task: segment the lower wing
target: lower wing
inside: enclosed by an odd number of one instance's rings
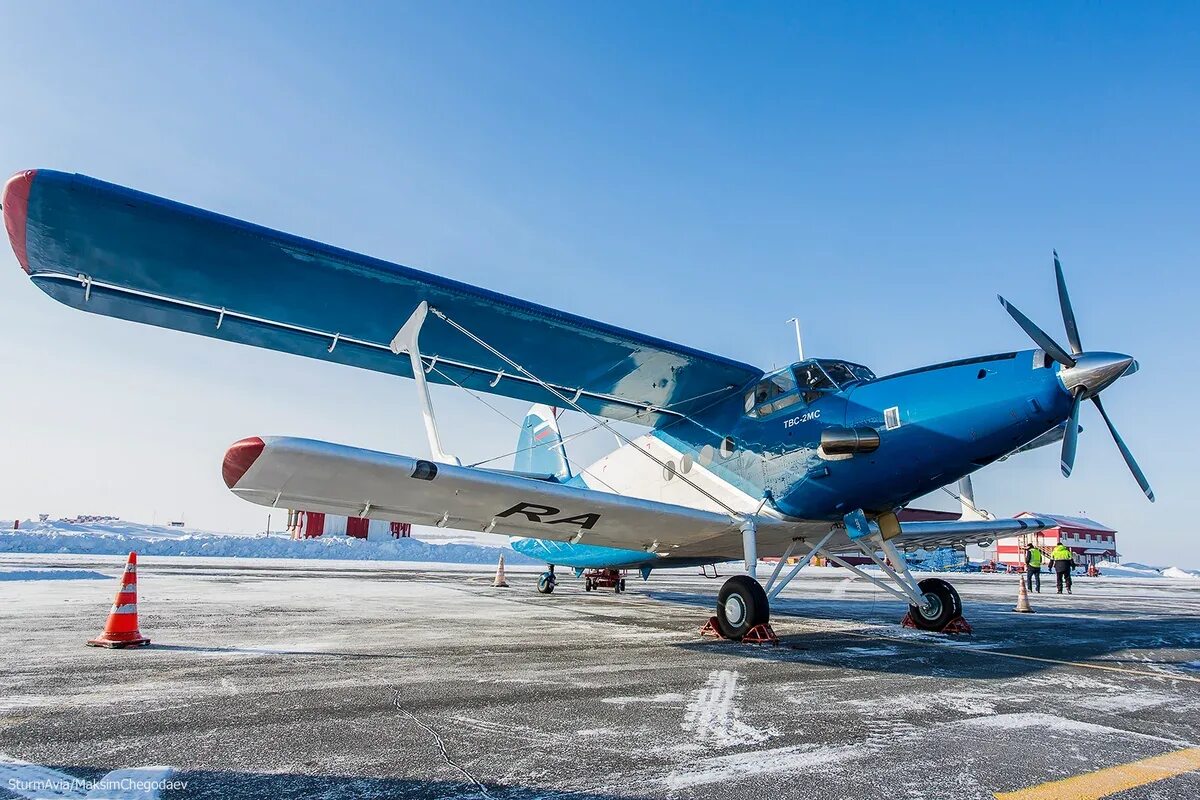
[[[674,550],[713,540],[740,542],[740,520],[725,514],[576,487],[514,474],[446,464],[306,439],[283,437],[257,437],[236,442],[225,455],[223,476],[230,489],[241,498],[262,505],[412,522],[418,524],[576,542],[669,555]],[[791,530],[787,521],[776,518],[760,522],[760,529]]]
[[[665,557],[738,557],[742,555],[741,518],[696,508],[597,491],[510,473],[452,465],[312,440],[287,437],[255,437],[235,443],[224,457],[223,478],[237,496],[257,504],[504,534],[646,552]],[[904,549],[986,543],[997,537],[1029,533],[1055,526],[1053,519],[1027,518],[996,520],[904,523],[892,543]],[[859,551],[844,529],[836,523],[782,518],[765,514],[756,518],[760,556],[777,556],[797,537],[813,543],[834,528],[835,532],[824,548],[833,552]]]
[[[903,549],[932,548],[973,544],[986,547],[996,538],[1014,536],[1042,531],[1055,526],[1055,521],[1045,518],[1031,517],[1022,519],[1008,518],[989,520],[961,520],[942,522],[925,521],[901,523],[901,533],[891,541]]]

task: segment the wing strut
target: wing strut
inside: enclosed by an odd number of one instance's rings
[[[422,301],[390,342],[390,350],[397,355],[407,353],[410,359],[425,426],[433,459],[440,462],[461,466],[461,462],[456,456],[446,453],[442,448],[434,414],[423,362],[419,348],[418,339],[429,309],[427,301]]]
[[[666,463],[611,426],[611,421],[602,420],[590,412],[518,363],[436,308],[431,308],[423,301],[417,312],[426,309],[471,340],[501,360],[518,373],[522,374],[539,385],[566,406],[588,417],[601,426],[609,429],[620,441],[638,451],[661,467],[666,468]],[[725,510],[733,518],[747,523],[748,519],[744,512],[738,511],[681,473],[677,473],[676,477]],[[743,527],[744,539],[749,549],[753,547],[753,520],[749,517],[751,534],[747,537]],[[398,340],[404,332],[403,328],[397,335]],[[392,346],[397,353],[395,339]],[[751,551],[747,549],[748,560]],[[654,410],[648,406],[646,410]]]

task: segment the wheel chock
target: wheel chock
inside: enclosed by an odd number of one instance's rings
[[[744,643],[755,644],[769,644],[778,645],[780,641],[769,623],[762,623],[751,628],[740,641]],[[700,630],[700,635],[725,640],[729,640],[720,632],[716,616],[711,616]]]
[[[781,642],[773,630],[769,623],[762,623],[751,628],[741,641],[753,644],[768,644],[777,645]]]
[[[911,612],[907,612],[901,621],[902,627],[912,629],[933,633],[956,634],[972,635],[973,630],[969,623],[961,616],[955,618],[948,622],[946,626],[940,631],[930,631],[916,625],[912,619]]]

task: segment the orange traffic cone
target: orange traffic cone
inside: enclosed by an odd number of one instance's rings
[[[493,585],[493,587],[508,587],[504,566],[504,555],[500,554],[498,564]]]
[[[122,648],[148,645],[150,640],[142,636],[139,631],[137,609],[136,565],[137,559],[136,552],[130,552],[120,584],[103,633],[95,639],[90,640],[85,644],[95,647]]]
[[[1017,604],[1013,611],[1024,613],[1034,613],[1029,603],[1025,577],[1024,575],[1019,575],[1019,590]]]

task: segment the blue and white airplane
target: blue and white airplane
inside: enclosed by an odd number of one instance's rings
[[[483,531],[641,552],[656,563],[742,558],[747,572],[729,578],[718,591],[716,619],[723,635],[736,640],[769,619],[769,603],[814,556],[863,555],[877,563],[880,573],[854,571],[908,603],[916,625],[941,631],[963,611],[957,591],[939,577],[916,581],[906,567],[901,550],[972,543],[1053,526],[1052,520],[990,519],[899,523],[896,512],[912,500],[995,462],[1062,427],[1062,472],[1069,475],[1075,458],[1081,403],[1093,401],[1147,498],[1154,499],[1148,483],[1104,410],[1099,393],[1138,367],[1133,358],[1119,353],[1084,350],[1056,255],[1055,269],[1069,352],[1002,298],[1003,306],[1038,346],[1034,349],[967,358],[880,377],[864,366],[836,359],[811,359],[772,371],[632,331],[77,175],[34,169],[13,175],[3,190],[3,217],[16,258],[36,286],[62,303],[82,310],[416,379],[431,458],[396,455],[294,437],[249,437],[229,447],[222,466],[223,480],[236,495],[255,503]],[[575,411],[606,427],[616,420],[644,425],[647,433],[632,438],[611,427],[623,445],[574,477],[465,465],[442,449],[428,389],[429,381]],[[764,586],[755,575],[759,555],[781,557]],[[792,554],[801,560],[784,575],[781,568]]]

